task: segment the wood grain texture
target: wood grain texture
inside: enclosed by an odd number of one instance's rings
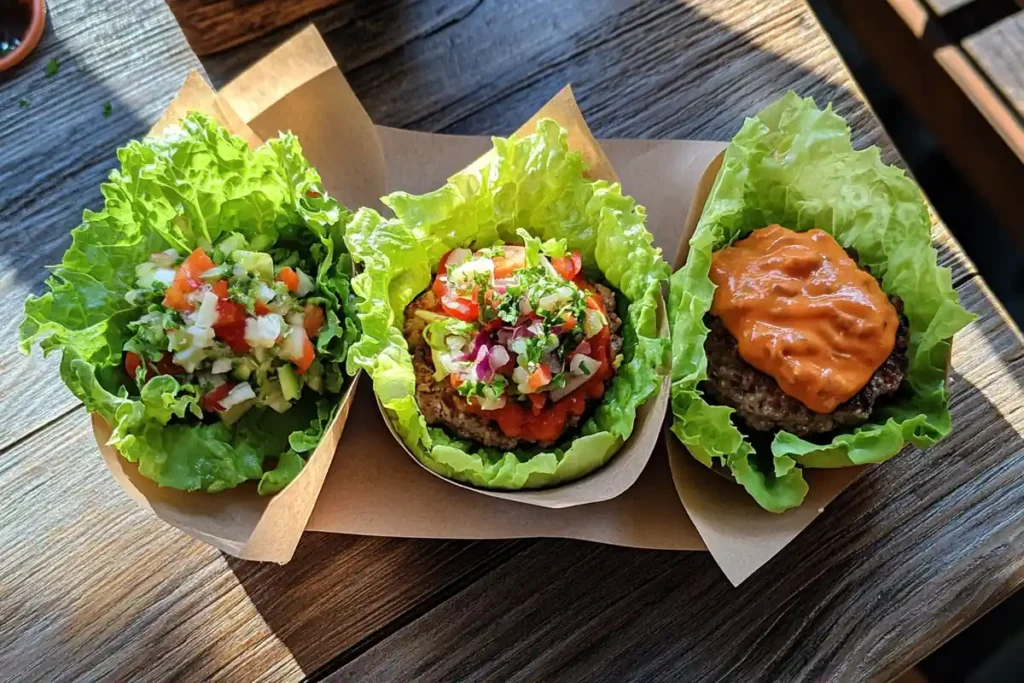
[[[258,37],[316,11],[336,3],[341,0],[259,0],[242,3],[236,0],[167,0],[167,4],[177,19],[188,42],[197,55],[206,55],[221,51]]]
[[[1021,583],[1021,380],[1024,346],[985,293],[983,284],[943,227],[935,227],[941,262],[950,266],[962,298],[983,317],[958,343],[953,409],[958,431],[941,450],[906,453],[869,473],[789,548],[740,589],[730,589],[706,554],[629,551],[570,542],[462,543],[308,535],[285,568],[233,561],[152,519],[123,496],[103,470],[82,411],[57,381],[53,365],[20,360],[9,351],[24,292],[39,290],[43,264],[58,261],[82,205],[97,206],[99,180],[113,164],[113,147],[147,129],[194,61],[159,0],[97,12],[80,0],[54,0],[50,12],[64,16],[57,37],[81,46],[97,79],[79,87],[69,80],[59,102],[53,84],[26,71],[3,89],[15,98],[50,92],[47,110],[14,111],[0,103],[0,131],[35,132],[44,120],[73,122],[52,137],[35,135],[17,155],[28,177],[0,169],[1,220],[0,311],[10,327],[0,330],[0,402],[0,548],[0,679],[35,680],[285,680],[337,670],[338,678],[626,678],[865,678],[895,673],[998,602]],[[589,121],[600,136],[728,139],[743,118],[790,88],[830,101],[851,121],[858,145],[880,143],[890,161],[897,158],[803,3],[705,2],[694,8],[677,2],[633,0],[504,3],[463,0],[351,0],[313,17],[377,122],[447,132],[509,132],[561,86],[572,80]],[[213,79],[223,82],[292,29],[204,61]],[[89,119],[90,96],[114,101],[114,118]],[[132,35],[96,54],[87,44],[117,39],[110,26]],[[148,62],[128,58],[129,47],[159,56]]]
[[[983,317],[959,341],[954,357],[952,408],[956,429],[946,442],[926,453],[913,448],[863,476],[779,556],[737,589],[730,586],[707,555],[631,551],[572,542],[540,541],[467,589],[342,667],[331,680],[655,680],[717,681],[886,680],[899,674],[1024,583],[1024,407],[1019,400],[1024,379],[1024,356],[1019,339],[990,306],[978,278],[970,278],[958,288],[963,304]]]
[[[1024,117],[1024,9],[963,41],[964,47],[1004,96],[1014,107],[1019,116]]]
[[[84,409],[79,409],[0,455],[0,488],[6,492],[0,511],[0,615],[0,681],[101,680],[293,680],[320,667],[336,653],[353,646],[388,623],[426,607],[473,576],[504,560],[522,544],[499,542],[462,543],[350,537],[312,533],[304,536],[291,563],[283,566],[245,562],[231,558],[167,526],[135,505],[114,483],[97,456]]]

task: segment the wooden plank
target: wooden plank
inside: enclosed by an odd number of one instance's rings
[[[48,29],[34,53],[9,75],[5,74],[0,101],[0,129],[3,138],[4,162],[0,167],[0,299],[0,448],[72,409],[78,403],[57,379],[57,358],[44,362],[38,353],[27,359],[19,354],[16,341],[25,297],[41,291],[46,265],[59,262],[70,241],[69,231],[79,223],[82,210],[101,207],[100,185],[116,163],[115,150],[131,138],[143,135],[174,95],[190,70],[201,67],[163,3],[158,0],[109,4],[99,13],[90,2],[49,2]],[[45,76],[45,65],[54,58],[61,64],[55,76]],[[113,107],[109,118],[102,112],[107,101]]]
[[[944,15],[970,4],[973,0],[925,0],[934,12],[940,16]]]
[[[732,588],[706,555],[631,551],[571,542],[539,542],[453,598],[343,666],[331,680],[446,680],[469,677],[475,680],[643,680],[684,678],[688,680],[888,680],[922,658],[962,627],[1024,586],[1024,487],[1024,409],[1019,400],[1024,374],[1024,353],[1018,336],[989,304],[978,277],[958,287],[963,303],[983,317],[959,340],[954,359],[952,407],[956,429],[946,442],[926,453],[913,448],[869,472],[845,493],[794,543],[740,588]]]
[[[240,3],[236,0],[167,0],[168,5],[178,21],[188,42],[197,55],[206,55],[221,51],[263,35],[275,29],[288,24],[316,11],[337,3],[340,0],[291,0],[287,2],[259,0]]]
[[[963,44],[969,55],[978,63],[1002,94],[1013,106],[1019,116],[1024,117],[1024,11],[1021,11],[966,39]]]
[[[355,645],[400,615],[422,611],[530,542],[476,542],[412,541],[307,533],[288,566],[251,563],[233,559],[161,523],[130,500],[105,471],[95,447],[84,410],[78,409],[0,456],[0,486],[7,493],[0,509],[0,615],[0,673],[19,672],[20,681],[83,680],[252,679],[286,680],[317,670],[336,653]]]

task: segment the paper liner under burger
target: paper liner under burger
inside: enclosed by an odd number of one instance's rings
[[[665,436],[672,477],[680,498],[688,514],[715,560],[732,584],[737,586],[777,554],[824,511],[825,507],[860,476],[867,466],[855,466],[830,469],[804,468],[803,473],[809,489],[801,506],[778,515],[762,509],[742,486],[734,482],[730,472],[720,468],[707,468],[693,457],[670,429],[673,417],[670,410],[665,425]],[[724,150],[708,166],[702,176],[689,209],[674,267],[677,271],[686,261],[690,241],[724,160]],[[947,385],[950,364],[947,360]]]
[[[116,480],[136,502],[152,510],[162,520],[196,538],[239,558],[284,563],[292,556],[314,506],[340,440],[358,383],[358,377],[349,379],[337,411],[317,448],[313,451],[302,471],[286,488],[272,496],[259,496],[254,481],[220,493],[186,492],[160,486],[139,474],[137,465],[124,460],[113,446],[108,445],[112,427],[96,414],[92,415],[94,434],[106,464]],[[323,164],[329,172],[323,176],[324,186],[347,206],[357,206],[374,201],[385,192],[383,158],[371,121],[354,98],[343,104],[349,115],[342,132],[312,147],[300,135],[307,157],[313,165]],[[194,110],[214,118],[253,147],[282,130],[292,129],[296,134],[302,133],[302,118],[296,118],[293,125],[263,126],[259,134],[243,121],[242,116],[214,92],[197,73],[193,72],[150,133],[156,136]],[[335,102],[306,102],[305,116],[336,115]],[[362,142],[356,146],[350,145],[353,136]],[[241,77],[242,84],[253,82],[253,78]]]
[[[478,488],[443,476],[425,466],[405,443],[395,428],[388,412],[378,400],[378,405],[390,432],[403,448],[425,471],[450,483],[494,498],[551,508],[563,508],[610,500],[623,493],[635,483],[644,469],[659,438],[668,403],[670,377],[666,374],[657,395],[638,407],[633,432],[617,452],[602,466],[578,479],[548,488],[516,491]],[[514,133],[520,137],[534,133],[538,121],[545,118],[552,119],[566,130],[569,149],[582,154],[586,166],[585,176],[590,179],[618,182],[618,178],[607,157],[592,135],[572,94],[570,86],[566,86]],[[658,310],[659,336],[668,337],[668,322],[664,302],[659,295]],[[459,172],[469,172],[481,169],[493,159],[495,152],[491,149]]]

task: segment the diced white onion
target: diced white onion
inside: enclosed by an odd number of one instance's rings
[[[219,402],[222,408],[226,411],[241,403],[250,400],[255,399],[256,395],[251,386],[246,382],[242,382],[232,388],[230,392],[223,398]]]
[[[493,281],[494,263],[490,258],[479,257],[465,262],[453,270],[449,268],[448,273],[448,285],[458,291],[470,289],[476,285],[478,280],[481,276],[486,277],[488,283]]]
[[[191,346],[199,348],[206,348],[213,345],[215,336],[214,330],[210,327],[194,325],[186,328],[185,332],[191,337]]]
[[[530,314],[533,310],[528,298],[525,296],[520,299],[519,306],[519,311],[520,315],[526,315]]]
[[[456,266],[460,265],[472,256],[472,251],[465,248],[457,248],[452,250],[446,263],[446,268],[449,270]]]
[[[158,268],[153,275],[153,279],[165,286],[169,286],[173,283],[175,276],[175,271],[171,268]]]
[[[244,340],[252,347],[257,348],[272,348],[282,332],[283,320],[280,315],[271,313],[264,316],[246,319]]]
[[[165,251],[152,254],[151,259],[155,264],[163,268],[173,268],[174,265],[179,257],[177,250],[169,249]]]
[[[266,304],[270,303],[276,295],[275,291],[265,283],[260,283],[258,293],[256,298],[265,303]]]
[[[197,326],[209,328],[213,326],[217,320],[217,314],[218,296],[208,289],[203,296],[201,304],[194,321]]]
[[[280,352],[280,356],[288,360],[296,361],[302,358],[303,354],[303,342],[306,338],[306,334],[304,328],[300,325],[292,325],[282,341]]]
[[[302,326],[304,321],[304,316],[302,312],[293,312],[286,316],[286,321],[289,325],[294,326]]]
[[[570,363],[570,372],[573,374],[581,374],[589,376],[595,373],[601,366],[601,362],[593,358],[578,352],[572,359]]]
[[[601,311],[594,309],[587,309],[584,319],[584,332],[586,337],[590,338],[598,334],[603,327],[607,325],[607,321]]]
[[[211,372],[215,375],[226,373],[232,369],[233,364],[231,358],[219,358],[213,362]]]
[[[201,347],[189,347],[173,355],[172,359],[175,364],[181,367],[188,372],[194,372],[199,363],[205,358],[206,353]]]
[[[300,269],[296,268],[295,270],[299,279],[299,285],[294,294],[299,297],[303,297],[309,294],[313,289],[314,285],[312,279]]]
[[[485,396],[478,396],[473,399],[478,402],[479,407],[483,410],[497,410],[505,407],[507,399],[505,395],[502,394],[495,398],[489,398]]]
[[[527,384],[529,377],[529,373],[527,369],[518,365],[513,371],[512,379],[518,384]]]

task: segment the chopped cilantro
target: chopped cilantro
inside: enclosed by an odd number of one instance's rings
[[[51,77],[57,74],[60,68],[60,64],[58,59],[56,57],[52,57],[47,63],[45,69],[45,74],[47,77]]]
[[[104,117],[108,117],[112,115],[113,110],[111,102],[107,101],[103,104],[103,109],[102,109]]]
[[[23,98],[18,100],[18,104],[20,108],[25,108],[29,107],[31,103],[28,99]]]

